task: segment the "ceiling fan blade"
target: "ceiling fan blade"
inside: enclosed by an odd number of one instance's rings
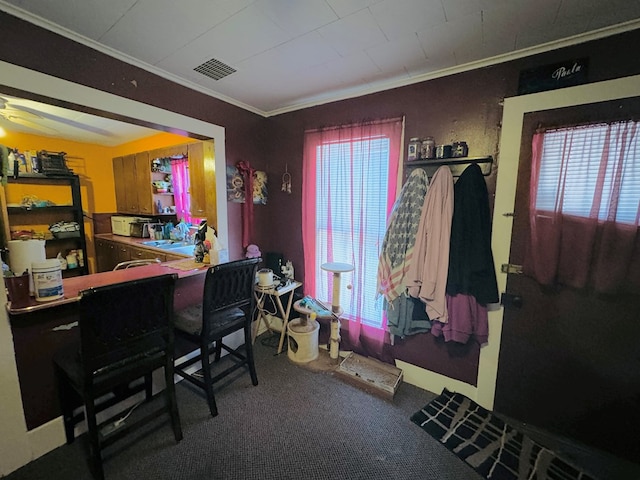
[[[41,132],[50,134],[54,134],[59,133],[54,129],[37,123],[21,117],[8,114],[1,114],[7,121]]]
[[[10,116],[23,118],[30,119],[39,119],[44,118],[34,110],[24,107],[13,105],[9,105],[2,111]]]

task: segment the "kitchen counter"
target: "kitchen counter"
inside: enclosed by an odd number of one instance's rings
[[[122,262],[132,260],[157,258],[161,262],[165,262],[177,259],[193,257],[194,245],[183,242],[175,242],[171,240],[157,240],[146,238],[140,238],[115,235],[108,233],[94,235],[95,253],[96,266],[94,271],[101,272],[113,270],[116,265]],[[161,246],[150,245],[146,243],[154,243],[161,242],[175,243],[172,245]]]
[[[119,243],[126,246],[140,248],[162,254],[175,254],[176,256],[187,257],[192,256],[192,250],[196,246],[192,244],[189,245],[185,242],[185,247],[188,251],[188,253],[184,253],[182,248],[177,250],[164,248],[158,248],[151,245],[145,245],[145,242],[151,242],[158,241],[151,238],[140,238],[109,234],[94,234],[95,238]],[[167,240],[160,240],[160,242],[165,241],[169,241]]]
[[[139,247],[156,251],[164,253],[168,253],[167,249],[162,249],[151,246],[145,245],[144,246],[143,242],[154,241],[150,238],[141,238],[110,234],[111,233],[105,233],[103,234],[95,234],[94,237],[117,242],[122,243],[126,245]],[[183,256],[188,257],[188,254]]]
[[[13,308],[9,301],[6,308],[10,315],[17,316],[60,306],[65,304],[78,302],[79,292],[90,287],[95,287],[169,273],[177,273],[179,280],[204,274],[208,265],[198,264],[188,257],[183,260],[175,260],[168,262],[127,269],[105,272],[63,279],[63,297],[58,299],[37,302],[32,296],[28,306],[21,308]],[[180,308],[180,299],[176,294],[176,308]]]
[[[170,273],[178,273],[174,296],[174,309],[178,310],[202,301],[205,274],[209,265],[197,264],[193,258],[184,259],[121,270],[105,272],[70,278],[63,280],[64,298],[38,303],[32,297],[30,305],[24,308],[12,308],[9,302],[6,306],[12,331],[19,380],[27,428],[31,430],[60,416],[54,376],[52,359],[57,350],[79,340],[77,325],[79,317],[78,307],[79,292],[90,287],[95,287]],[[176,355],[180,356],[189,352],[176,345]]]

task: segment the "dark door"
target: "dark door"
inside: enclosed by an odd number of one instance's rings
[[[640,464],[640,442],[636,439],[640,428],[640,294],[603,297],[588,292],[562,288],[553,290],[541,288],[536,281],[522,274],[508,274],[506,291],[523,299],[512,306],[505,305],[494,410],[540,428],[561,434]],[[530,158],[525,146],[520,159],[510,256],[510,263],[522,265],[528,229],[528,201]]]

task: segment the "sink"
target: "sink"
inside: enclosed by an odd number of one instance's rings
[[[190,247],[193,251],[194,245],[187,242],[181,241],[170,241],[173,243],[166,244],[159,246],[159,248],[170,249],[175,249],[185,247]]]
[[[164,250],[170,251],[172,253],[176,253],[189,255],[193,256],[194,245],[188,242],[167,239],[165,240],[154,240],[144,241],[140,243],[146,246],[158,248]]]
[[[174,243],[174,241],[172,240],[166,239],[168,240],[155,240],[145,241],[141,242],[142,245],[155,247],[159,248],[163,248],[167,245]]]
[[[168,240],[159,240],[145,241],[141,242],[142,245],[154,247],[164,249],[170,249],[179,248],[187,246],[194,246],[188,242],[166,239]]]

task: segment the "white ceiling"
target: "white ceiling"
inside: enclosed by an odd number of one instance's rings
[[[426,80],[640,27],[640,0],[180,0],[0,0],[0,9],[167,78],[265,116]],[[215,80],[193,70],[213,58],[237,70],[223,79]]]
[[[48,137],[55,137],[77,142],[88,143],[112,147],[128,142],[147,137],[158,133],[157,131],[143,127],[58,107],[6,95],[0,93],[0,126],[7,132],[16,131]]]

